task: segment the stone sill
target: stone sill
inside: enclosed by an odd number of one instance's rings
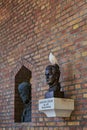
[[[70,117],[71,114],[74,109],[74,100],[72,99],[58,98],[49,98],[47,99],[43,99],[39,100],[39,106],[38,104],[39,110],[39,111],[44,113],[44,115],[45,113],[47,117]]]

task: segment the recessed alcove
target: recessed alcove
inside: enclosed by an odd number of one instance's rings
[[[14,121],[17,122],[21,122],[21,117],[23,110],[24,105],[19,95],[18,89],[18,85],[23,82],[30,82],[30,78],[31,80],[32,75],[31,71],[24,66],[21,67],[21,68],[17,73],[15,77],[15,95],[14,108],[15,108],[14,113]],[[31,91],[30,93],[30,97],[29,97],[31,101]]]

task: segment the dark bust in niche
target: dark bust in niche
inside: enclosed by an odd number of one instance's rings
[[[24,104],[24,107],[23,112],[21,118],[21,122],[31,122],[31,84],[27,82],[23,82],[19,84],[18,89],[20,96]]]
[[[54,65],[48,65],[45,70],[46,81],[49,86],[49,89],[47,93],[46,91],[45,98],[49,98],[56,97],[63,98],[64,96],[64,92],[60,91],[61,87],[59,82],[60,74],[59,66],[56,64]]]

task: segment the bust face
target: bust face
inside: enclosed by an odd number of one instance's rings
[[[19,93],[21,98],[23,102],[23,103],[27,104],[29,101],[29,88],[27,86],[23,86],[19,88]]]
[[[53,68],[47,68],[45,72],[46,80],[47,84],[49,85],[53,85],[55,83],[56,79],[55,69],[54,71]]]

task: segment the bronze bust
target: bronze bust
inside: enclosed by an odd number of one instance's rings
[[[59,97],[62,98],[64,97],[64,92],[62,92],[60,91],[61,87],[59,82],[60,74],[59,66],[56,64],[52,65],[49,65],[47,66],[45,71],[46,81],[49,86],[49,90],[48,91],[45,95],[45,98]]]
[[[31,120],[31,84],[27,82],[21,82],[23,83],[19,84],[18,89],[20,96],[24,104],[24,108],[23,113],[21,117],[21,122],[30,122]]]

